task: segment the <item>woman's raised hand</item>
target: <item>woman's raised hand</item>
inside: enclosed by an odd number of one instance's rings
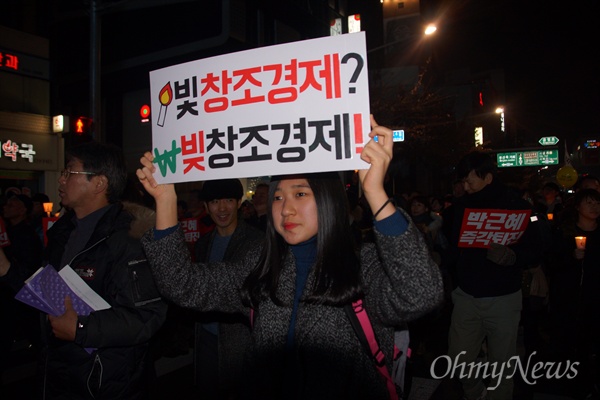
[[[395,206],[391,203],[385,204],[388,200],[388,196],[385,191],[384,186],[384,182],[387,171],[393,157],[393,131],[386,127],[379,126],[371,114],[371,124],[372,130],[369,134],[372,140],[376,135],[379,141],[371,140],[365,145],[361,154],[361,159],[371,165],[368,170],[359,170],[359,176],[364,194],[372,210],[373,214],[378,213],[376,217],[377,220],[383,219],[395,212]]]
[[[140,160],[142,167],[136,170],[136,175],[147,192],[155,199],[156,205],[156,229],[165,229],[173,226],[178,223],[177,216],[177,196],[175,191],[174,184],[158,184],[153,175],[156,170],[156,168],[153,162],[154,158],[151,152],[146,152]]]

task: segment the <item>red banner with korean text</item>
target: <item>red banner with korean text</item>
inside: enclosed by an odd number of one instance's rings
[[[47,232],[52,226],[59,218],[60,217],[53,217],[49,218],[45,216],[42,220],[43,225],[44,245],[45,247],[47,244],[47,240],[48,242],[47,236]]]
[[[181,226],[184,233],[185,240],[187,244],[191,254],[193,260],[195,261],[195,242],[201,237],[211,232],[214,227],[214,224],[208,225],[203,221],[202,217],[193,217],[189,218],[185,218],[178,220]]]
[[[479,209],[472,209],[466,208],[464,215],[459,238],[458,247],[467,248],[473,247],[486,248],[490,247],[490,243],[496,243],[504,245],[509,245],[517,243],[523,234],[527,227],[532,210]]]
[[[184,233],[185,241],[188,243],[195,243],[201,236],[199,220],[198,218],[184,218],[179,221]]]
[[[5,247],[10,245],[11,244],[7,233],[5,224],[3,219],[1,217],[0,220],[0,247]]]

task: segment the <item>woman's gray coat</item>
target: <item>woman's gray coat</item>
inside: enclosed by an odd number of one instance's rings
[[[296,274],[293,255],[290,251],[286,260],[279,284],[277,296],[286,306],[279,306],[268,300],[260,304],[255,316],[251,368],[247,375],[248,398],[357,399],[381,399],[388,398],[385,382],[374,367],[374,363],[361,346],[343,308],[301,303],[298,312],[295,330],[295,348],[292,356],[284,360],[284,348],[291,316]],[[431,311],[441,303],[443,296],[442,278],[438,267],[431,258],[419,231],[410,221],[407,231],[398,236],[386,236],[375,230],[376,244],[365,244],[361,251],[361,271],[365,305],[380,345],[386,355],[389,371],[392,366],[394,328]],[[156,241],[151,232],[146,233],[142,241],[160,291],[163,295],[181,306],[204,311],[241,312],[249,317],[250,309],[242,304],[239,292],[247,275],[254,268],[261,249],[252,250],[240,265],[217,264],[206,268],[196,268],[191,262],[181,229]],[[293,365],[292,380],[283,365]],[[311,287],[314,277],[311,272],[306,287]]]

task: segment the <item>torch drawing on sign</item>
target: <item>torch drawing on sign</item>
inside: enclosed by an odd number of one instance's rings
[[[163,127],[166,118],[167,108],[171,102],[173,97],[172,94],[172,89],[169,81],[161,90],[159,94],[159,101],[161,104],[157,121],[157,125]]]

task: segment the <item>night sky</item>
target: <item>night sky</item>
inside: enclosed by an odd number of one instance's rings
[[[600,68],[596,10],[593,2],[560,3],[508,0],[487,1],[475,0],[421,0],[423,14],[437,15],[439,28],[436,40],[436,50],[448,69],[467,65],[474,71],[503,68],[505,72],[507,125],[515,127],[520,134],[533,137],[552,136],[567,139],[570,145],[576,140],[596,137],[600,130],[600,89],[599,78]],[[78,11],[85,10],[86,2],[73,0],[62,1],[51,6],[47,0],[3,0],[0,5],[0,24],[17,29],[25,29],[42,36],[50,36],[58,28],[63,31],[68,28],[72,32],[66,44],[80,52],[79,59],[84,63],[88,61],[87,41],[83,40],[88,33],[86,26],[82,35],[73,32],[78,25],[88,23],[72,17]],[[128,24],[127,29],[104,26],[105,30],[118,29],[117,42],[125,42],[139,32],[135,28],[140,13],[136,13],[138,18],[129,18],[120,25]],[[351,7],[359,9],[373,2],[377,4],[380,0],[349,0]],[[47,18],[59,4],[65,19]],[[36,20],[38,26],[33,28],[24,13]],[[138,38],[139,49],[148,42]],[[72,57],[64,69],[74,64]],[[110,54],[119,50],[112,46]],[[102,45],[108,45],[109,37]]]
[[[577,139],[596,138],[600,127],[600,115],[599,76],[600,68],[597,23],[592,4],[578,3],[567,8],[564,3],[553,3],[511,0],[494,2],[470,0],[443,2],[451,5],[447,8],[441,4],[440,32],[442,47],[447,49],[456,64],[465,61],[474,68],[488,69],[501,68],[505,69],[506,89],[506,123],[515,125],[521,134],[537,136],[556,136],[560,138],[569,138],[569,145]]]

